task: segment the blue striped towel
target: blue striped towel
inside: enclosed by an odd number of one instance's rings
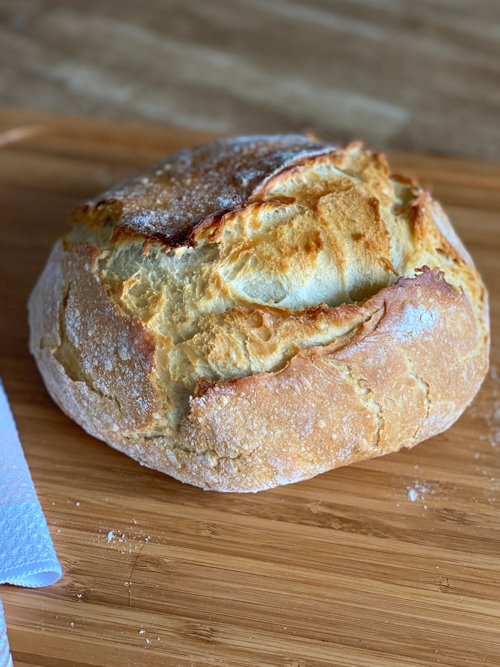
[[[0,382],[0,584],[5,583],[31,587],[38,587],[52,584],[61,577],[62,571],[55,552],[44,515],[41,508],[21,446],[15,424],[2,383]],[[0,602],[0,667],[8,667],[12,665],[2,606]]]

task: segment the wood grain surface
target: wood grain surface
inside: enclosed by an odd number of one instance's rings
[[[162,127],[0,110],[0,196],[2,201],[0,259],[0,368],[39,495],[65,576],[54,586],[35,590],[1,587],[15,667],[200,667],[210,665],[237,667],[302,667],[499,666],[500,660],[500,288],[498,277],[500,254],[500,166],[398,153],[390,155],[394,168],[419,177],[445,205],[480,268],[491,291],[493,342],[491,371],[474,404],[451,430],[413,449],[324,474],[312,480],[256,494],[245,495],[208,493],[147,469],[87,435],[59,411],[48,396],[27,349],[26,299],[72,206],[168,152],[202,140],[201,134]]]
[[[231,134],[315,130],[327,139],[360,137],[384,147],[500,161],[500,2],[494,0],[137,0],[1,0],[0,5],[0,103],[56,111],[162,122]]]

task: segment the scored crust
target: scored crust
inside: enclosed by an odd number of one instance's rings
[[[30,299],[30,345],[48,390],[60,407],[90,433],[149,466],[196,485],[222,491],[254,491],[311,477],[332,468],[412,446],[450,427],[474,397],[487,371],[489,342],[487,294],[472,261],[440,207],[411,180],[391,176],[383,157],[364,151],[358,143],[339,149],[293,135],[222,140],[177,154],[75,211],[73,231],[56,245]]]

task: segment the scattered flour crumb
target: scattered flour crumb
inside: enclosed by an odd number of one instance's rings
[[[72,621],[70,624],[71,627],[74,627],[74,623]]]
[[[76,507],[77,506],[80,506],[80,502],[75,502]]]
[[[416,501],[420,496],[428,491],[426,487],[416,481],[413,486],[407,488],[407,493],[408,499],[412,502]]]
[[[107,538],[108,542],[112,540],[114,536],[114,531],[110,530],[107,534]]]
[[[139,630],[138,634],[144,634],[145,632],[145,630],[141,629],[143,630]]]
[[[418,499],[418,492],[413,488],[409,488],[408,490],[408,494],[407,494],[410,501],[412,501],[412,502]]]

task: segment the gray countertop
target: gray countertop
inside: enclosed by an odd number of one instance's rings
[[[312,130],[326,139],[362,138],[376,146],[493,160],[500,160],[500,2],[493,0],[6,0],[0,3],[0,104],[83,114],[155,121],[229,134]]]

